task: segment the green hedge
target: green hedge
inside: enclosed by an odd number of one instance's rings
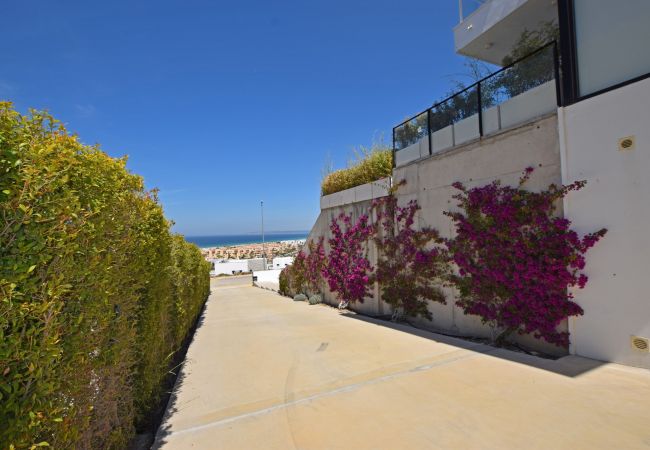
[[[0,448],[27,448],[40,443],[57,448],[124,448],[139,421],[145,421],[151,408],[157,406],[162,394],[161,383],[169,370],[174,353],[181,346],[209,293],[209,264],[202,259],[199,249],[173,234],[154,193],[144,190],[142,178],[127,172],[125,159],[112,159],[97,147],[84,145],[49,115],[34,111],[24,116],[13,110],[11,103],[0,103],[0,313]]]
[[[361,149],[361,153],[356,160],[350,163],[348,168],[335,171],[330,173],[325,176],[321,184],[321,191],[323,196],[378,180],[387,177],[392,176],[393,160],[392,150],[376,146],[369,150]]]

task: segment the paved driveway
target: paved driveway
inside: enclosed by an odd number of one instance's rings
[[[154,447],[168,449],[486,449],[619,449],[650,448],[650,372],[574,357],[550,361],[402,327],[374,321],[323,306],[310,306],[249,285],[250,276],[238,280],[216,281],[201,324],[192,343]]]

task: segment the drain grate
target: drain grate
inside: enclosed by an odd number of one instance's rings
[[[650,343],[648,339],[643,337],[633,336],[631,336],[631,344],[634,349],[638,351],[646,352],[650,352]]]
[[[635,136],[629,136],[627,137],[621,138],[618,143],[618,148],[620,151],[633,150],[634,150],[635,146]]]

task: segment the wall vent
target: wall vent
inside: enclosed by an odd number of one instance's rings
[[[619,138],[618,145],[618,150],[621,151],[625,151],[634,150],[635,148],[635,136],[628,136],[620,139]]]
[[[631,336],[630,339],[631,345],[633,349],[642,352],[649,353],[650,351],[650,342],[648,338],[641,337],[637,336]]]

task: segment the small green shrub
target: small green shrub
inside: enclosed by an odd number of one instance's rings
[[[356,155],[356,159],[349,164],[348,168],[335,171],[325,175],[321,185],[322,196],[330,194],[378,180],[392,175],[393,161],[392,150],[380,145],[375,145],[370,150],[362,148]]]
[[[286,296],[290,296],[290,290],[289,285],[290,287],[289,273],[291,269],[288,268],[291,266],[287,266],[282,269],[279,275],[279,287],[278,291],[280,295]]]
[[[171,357],[185,338],[209,293],[209,264],[201,258],[199,249],[169,232],[170,226],[154,193],[145,190],[142,179],[126,170],[126,159],[112,159],[97,147],[84,145],[48,114],[34,111],[25,116],[14,111],[11,104],[3,101],[0,105],[0,329],[0,448],[26,448],[45,442],[54,448],[125,448],[138,423],[161,398],[162,381],[169,369]]]

